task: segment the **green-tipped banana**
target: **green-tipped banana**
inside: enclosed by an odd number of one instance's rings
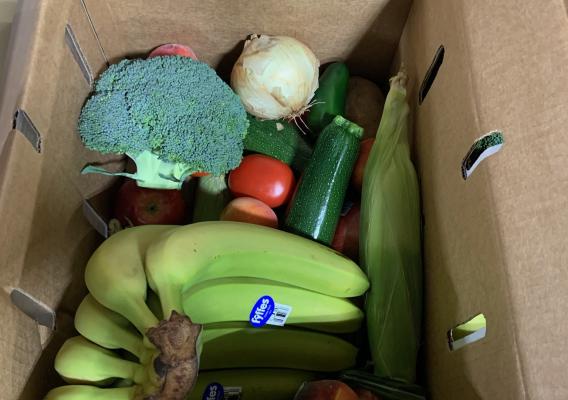
[[[145,334],[149,328],[158,324],[158,320],[145,304],[147,284],[144,268],[144,255],[148,247],[162,234],[173,229],[172,226],[147,225],[126,229],[111,236],[92,255],[86,267],[85,278],[88,289],[95,299],[104,306],[120,314],[130,321],[141,333]]]
[[[197,323],[206,324],[225,322],[249,321],[254,307],[258,300],[264,296],[270,296],[275,303],[289,306],[293,309],[289,314],[286,324],[301,326],[326,332],[341,333],[354,332],[359,328],[363,318],[363,312],[348,299],[338,298],[272,281],[252,278],[224,278],[202,282],[188,289],[182,295],[184,313]]]
[[[285,369],[235,369],[229,370],[208,371],[200,372],[196,385],[187,400],[197,400],[208,399],[207,395],[211,395],[211,390],[217,390],[211,386],[216,384],[221,385],[224,392],[240,393],[243,400],[291,400],[303,382],[314,380],[318,377],[313,372]]]
[[[92,383],[96,383],[115,378],[131,379],[137,383],[147,383],[147,374],[143,367],[139,364],[124,360],[119,357],[112,352],[101,347],[87,340],[81,336],[77,336],[67,340],[59,351],[55,359],[55,368],[61,377],[70,382]]]
[[[137,387],[119,388],[100,388],[84,385],[70,385],[66,386],[62,386],[51,390],[43,400],[134,400],[137,392]]]
[[[318,332],[283,327],[263,328],[259,329],[242,324],[220,324],[215,326],[207,327],[203,333],[203,350],[200,367],[203,370],[238,368],[285,368],[327,372],[338,371],[355,366],[358,349],[350,343],[338,337]]]
[[[335,297],[351,297],[363,295],[369,286],[367,278],[357,265],[347,258],[324,246],[304,238],[285,232],[257,225],[234,222],[221,222],[217,221],[193,224],[178,228],[161,236],[160,240],[148,248],[146,259],[146,269],[148,281],[153,290],[157,292],[161,300],[164,315],[169,315],[172,310],[182,312],[181,295],[183,289],[207,280],[229,277],[246,277],[268,279],[300,287]]]
[[[107,349],[124,349],[136,356],[141,363],[146,363],[152,356],[152,351],[144,346],[142,341],[142,337],[134,328],[127,319],[107,308],[96,301],[92,295],[88,294],[81,303],[78,308],[75,315],[75,327],[79,333],[87,339]]]
[[[203,348],[200,368],[205,370],[229,368],[259,368],[263,367],[303,369],[317,371],[337,371],[353,366],[357,352],[357,348],[345,341],[337,337],[317,332],[283,327],[265,328],[260,329],[254,328],[244,323],[225,323],[212,325],[204,329],[201,338]],[[77,365],[73,357],[69,356],[64,365],[72,367]],[[113,375],[113,378],[133,379],[135,377],[117,377]],[[82,379],[82,383],[94,381]],[[138,339],[141,346],[142,340]]]

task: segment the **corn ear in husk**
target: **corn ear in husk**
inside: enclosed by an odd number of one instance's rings
[[[423,282],[421,254],[420,202],[417,175],[411,160],[408,140],[409,128],[409,107],[406,97],[406,72],[400,72],[390,80],[390,87],[375,142],[371,150],[364,174],[362,191],[360,241],[360,254],[362,267],[368,275],[371,285],[366,301],[366,314],[370,347],[376,376],[414,383],[416,375],[416,360],[419,347],[422,315],[422,286]]]

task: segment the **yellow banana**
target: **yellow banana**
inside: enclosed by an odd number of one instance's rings
[[[286,368],[316,371],[338,371],[355,366],[358,349],[350,343],[335,336],[312,331],[284,327],[254,328],[245,324],[236,324],[217,324],[213,326],[208,326],[203,332],[203,350],[200,367],[203,370],[238,368]]]
[[[145,303],[147,287],[146,276],[144,270],[144,255],[148,246],[162,234],[175,228],[171,226],[151,225],[145,225],[126,229],[115,234],[103,242],[90,258],[86,267],[85,280],[89,291],[98,302],[109,309],[120,314],[130,321],[143,335],[149,328],[159,324],[157,319]]]
[[[168,315],[173,310],[181,312],[180,294],[184,288],[206,280],[228,277],[247,277],[269,279],[337,297],[353,297],[362,295],[369,287],[367,277],[354,262],[325,246],[293,234],[253,224],[214,221],[193,224],[181,227],[161,236],[159,240],[148,248],[146,259],[146,269],[148,281],[153,290],[157,292],[161,301],[164,315]]]
[[[277,282],[266,280],[250,278],[223,278],[203,282],[188,289],[182,295],[184,313],[197,323],[204,324],[237,321],[249,321],[253,310],[258,300],[265,296],[270,296],[275,303],[286,305],[292,308],[288,318],[286,324],[297,325],[327,332],[344,333],[356,331],[360,327],[363,317],[363,312],[349,300],[330,296]]]
[[[134,400],[137,392],[137,387],[117,388],[100,388],[84,385],[68,385],[52,389],[43,400]]]
[[[141,363],[146,363],[153,355],[153,351],[143,346],[142,337],[130,323],[127,319],[103,306],[95,300],[93,296],[88,294],[81,303],[78,308],[75,315],[75,327],[80,334],[87,339],[107,349],[124,349],[136,356]]]
[[[207,399],[209,394],[213,399],[212,391],[218,391],[218,385],[220,385],[224,393],[241,393],[239,399],[244,400],[291,400],[303,382],[310,381],[316,379],[316,374],[305,371],[285,369],[236,369],[230,370],[207,371],[200,372],[197,383],[187,400],[198,400]]]
[[[123,360],[112,352],[101,347],[89,341],[81,336],[77,336],[69,339],[64,343],[55,358],[55,368],[61,377],[71,382],[92,383],[96,383],[115,378],[131,379],[137,383],[147,383],[147,375],[145,369],[139,364],[129,361]]]

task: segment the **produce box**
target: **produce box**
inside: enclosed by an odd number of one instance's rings
[[[86,290],[83,279],[84,265],[108,231],[109,195],[114,189],[116,178],[79,174],[85,164],[100,161],[120,172],[125,160],[86,150],[76,132],[77,118],[98,74],[124,57],[143,56],[161,43],[187,43],[225,79],[242,49],[242,42],[251,32],[294,36],[308,45],[323,63],[344,58],[352,72],[384,85],[403,63],[410,78],[408,88],[411,110],[413,156],[420,180],[423,219],[425,291],[424,339],[420,379],[433,399],[567,399],[568,385],[565,379],[568,325],[561,323],[568,309],[568,248],[565,243],[568,224],[568,174],[562,164],[568,149],[566,136],[568,91],[568,31],[564,2],[433,0],[272,1],[249,3],[235,1],[23,0],[14,22],[0,110],[0,263],[2,323],[0,327],[2,399],[37,400],[60,381],[52,366],[55,354],[73,331],[73,315]]]

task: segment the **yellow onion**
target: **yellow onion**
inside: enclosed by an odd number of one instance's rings
[[[239,95],[246,110],[251,114],[263,119],[292,119],[302,114],[308,107],[309,103],[318,87],[319,61],[312,51],[303,43],[293,38],[284,36],[253,35],[245,43],[243,51],[233,68],[231,75],[231,85],[234,91]]]

